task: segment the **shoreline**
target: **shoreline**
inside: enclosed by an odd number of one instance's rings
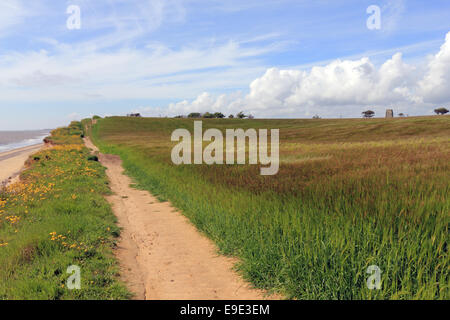
[[[103,195],[109,193],[107,177],[100,163],[88,160],[89,152],[84,146],[81,138],[82,132],[81,122],[71,122],[71,126],[56,131],[49,141],[57,141],[59,148],[50,142],[1,154],[0,170],[7,163],[15,162],[15,169],[9,168],[9,174],[23,169],[17,181],[0,191],[0,260],[2,264],[0,271],[0,297],[7,300],[123,300],[131,298],[131,294],[117,277],[117,264],[113,254],[115,240],[120,231],[115,223],[116,219]],[[79,264],[82,259],[83,290],[71,290],[71,280],[60,274],[70,266]],[[37,155],[40,159],[33,160]],[[45,248],[43,255],[41,248]]]
[[[26,137],[24,136],[20,136],[21,132],[22,133],[26,131],[17,131],[17,135],[14,141],[7,141],[9,140],[4,141],[6,134],[6,137],[15,131],[8,132],[10,131],[0,131],[0,153],[12,151],[36,145],[40,143],[47,137],[50,135],[50,132],[43,134],[43,132],[37,133],[33,136]],[[30,131],[33,132],[35,131]],[[3,137],[3,142],[2,140]]]
[[[5,186],[11,183],[16,181],[21,172],[24,168],[24,165],[29,156],[43,148],[46,145],[43,143],[39,143],[34,145],[23,147],[7,151],[0,152],[0,186]]]

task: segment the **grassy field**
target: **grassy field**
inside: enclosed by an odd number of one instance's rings
[[[122,157],[127,173],[136,179],[140,188],[148,189],[162,200],[168,199],[186,215],[199,229],[216,242],[222,253],[237,256],[242,260],[237,269],[257,287],[281,292],[289,298],[306,299],[450,299],[448,244],[449,240],[450,116],[386,120],[382,119],[308,120],[260,120],[214,119],[203,121],[203,128],[280,128],[280,170],[276,176],[260,176],[258,165],[173,165],[170,156],[174,143],[169,140],[172,130],[186,128],[193,132],[193,121],[186,119],[162,119],[113,117],[99,120],[92,130],[93,139],[103,152],[118,154]],[[377,265],[382,271],[382,290],[369,290],[365,284],[369,276],[366,272],[369,265]]]
[[[57,146],[39,152],[31,157],[28,163],[29,167],[22,175],[21,182],[11,185],[0,191],[0,299],[127,299],[130,295],[117,278],[117,266],[112,254],[115,238],[119,233],[113,214],[103,195],[110,193],[104,169],[98,162],[88,161],[89,151],[83,146],[81,123],[75,122],[68,127],[54,130],[48,140]],[[70,275],[66,270],[70,265],[78,265],[81,270],[81,290],[68,290],[66,282]]]

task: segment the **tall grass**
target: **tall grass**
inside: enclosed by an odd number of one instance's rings
[[[103,195],[108,194],[109,190],[104,169],[98,162],[88,161],[89,151],[84,147],[80,136],[82,132],[80,122],[74,122],[68,127],[54,130],[48,140],[57,146],[43,150],[33,155],[28,162],[29,168],[21,175],[21,181],[0,191],[0,299],[124,299],[129,297],[129,293],[117,279],[117,266],[112,254],[115,238],[119,233],[115,218]],[[66,270],[71,264],[81,267],[81,290],[68,290],[66,282],[70,275]]]
[[[93,138],[103,152],[119,154],[129,175],[135,178],[139,186],[151,191],[162,199],[169,199],[202,231],[215,241],[223,253],[240,257],[239,271],[257,287],[281,292],[289,298],[310,299],[450,299],[448,243],[450,161],[450,117],[413,118],[393,120],[204,120],[204,128],[280,128],[281,167],[276,176],[260,176],[258,166],[218,165],[173,165],[170,160],[171,143],[170,134],[175,128],[187,128],[193,131],[193,121],[183,119],[135,119],[114,117],[100,120],[92,131]],[[382,286],[380,290],[369,290],[365,284],[369,276],[366,272],[369,265],[377,265],[382,271]]]

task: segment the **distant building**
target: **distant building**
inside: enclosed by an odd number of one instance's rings
[[[130,113],[132,114],[127,114],[127,117],[141,117],[141,114],[139,113]]]
[[[393,118],[394,116],[393,110],[391,109],[387,109],[386,112],[386,118]]]

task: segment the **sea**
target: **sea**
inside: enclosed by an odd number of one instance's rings
[[[49,135],[51,130],[49,129],[44,129],[42,130],[15,131],[0,131],[0,152],[10,151],[16,149],[34,145],[38,144],[43,142],[43,139]]]

